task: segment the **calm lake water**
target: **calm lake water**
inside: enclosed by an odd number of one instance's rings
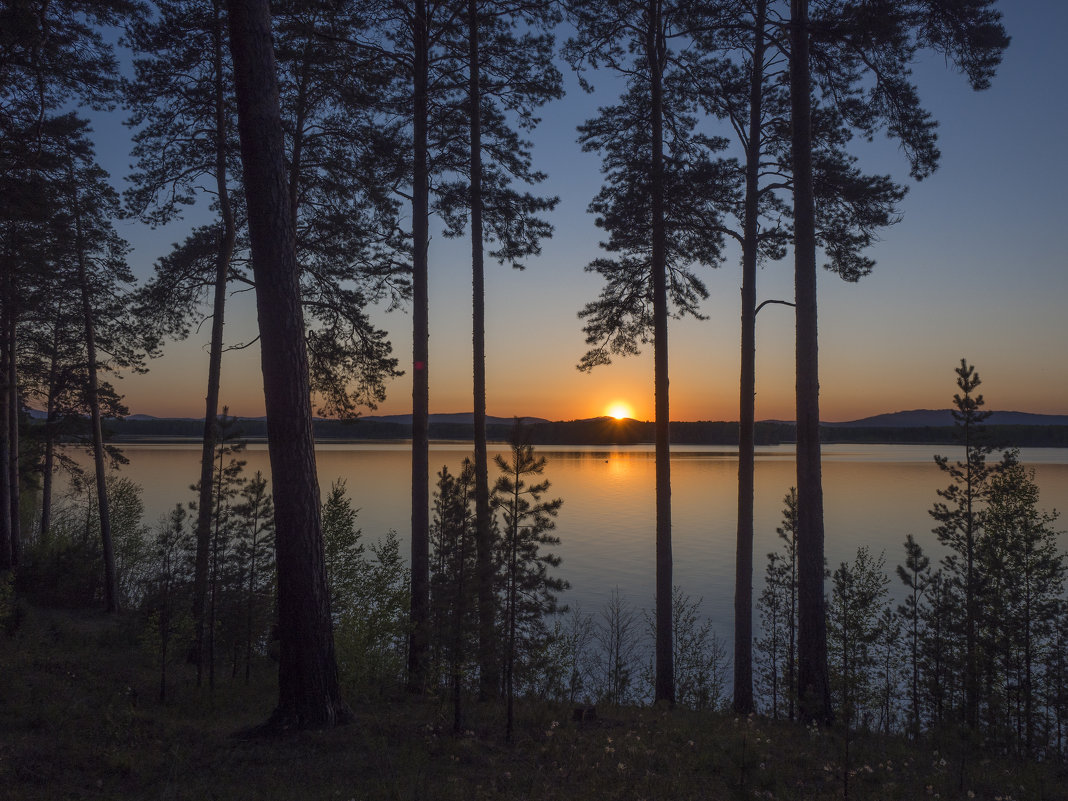
[[[557,573],[572,584],[562,600],[587,612],[598,612],[615,586],[636,607],[652,608],[654,589],[654,452],[651,446],[545,446],[537,451],[549,459],[545,475],[552,483],[551,496],[564,499],[557,523],[562,563]],[[912,532],[932,556],[939,553],[928,510],[947,481],[932,460],[934,452],[958,459],[960,449],[943,446],[829,445],[823,449],[827,562],[833,570],[842,560],[851,560],[859,545],[868,545],[874,553],[885,551],[888,572],[902,561],[905,535]],[[731,640],[737,480],[737,450],[723,447],[677,446],[671,452],[674,579],[690,596],[704,598],[703,609],[725,641]],[[365,538],[373,541],[392,528],[399,534],[406,554],[410,532],[410,446],[405,443],[320,444],[317,451],[321,490],[327,491],[332,481],[343,478],[356,507]],[[121,472],[143,486],[147,523],[152,524],[177,503],[194,499],[189,487],[199,476],[199,444],[124,444],[129,463]],[[756,466],[754,593],[760,594],[767,551],[780,548],[775,528],[781,524],[783,497],[795,483],[793,445],[758,448]],[[1020,459],[1035,469],[1042,509],[1068,509],[1068,449],[1026,449]],[[470,449],[468,444],[431,442],[430,463],[434,473],[446,464],[454,475]],[[270,473],[266,445],[250,444],[246,452],[247,472]],[[491,444],[490,457],[502,448]],[[1057,527],[1068,528],[1068,520],[1060,520]]]

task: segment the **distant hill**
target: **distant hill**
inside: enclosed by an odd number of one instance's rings
[[[473,425],[473,413],[448,413],[444,414],[429,414],[429,420],[430,424]],[[390,423],[404,425],[411,425],[412,419],[412,414],[402,414],[398,415],[374,415],[362,416],[360,420],[369,422]],[[514,417],[498,417],[487,415],[486,419],[487,425],[512,425]],[[521,418],[526,425],[551,422],[544,418],[534,417]]]
[[[852,421],[831,423],[825,422],[820,425],[832,428],[852,427],[891,428],[942,427],[955,425],[950,409],[936,410],[919,409],[877,415]],[[1055,426],[1068,425],[1068,415],[1044,415],[1013,411],[994,411],[985,424],[991,426],[1012,425]]]
[[[961,436],[949,410],[914,410],[874,416],[852,421],[821,424],[821,439],[824,443],[919,444],[956,444]],[[541,445],[595,445],[652,443],[655,438],[654,423],[629,419],[617,420],[608,416],[566,421],[549,421],[543,418],[523,418],[531,428],[531,442]],[[989,443],[996,447],[1068,447],[1068,415],[1045,415],[1017,412],[995,412],[985,424]],[[345,420],[314,419],[315,437],[321,440],[394,441],[412,437],[411,415],[384,415]],[[201,438],[204,421],[190,418],[161,418],[138,414],[119,420],[105,420],[105,430],[117,440],[166,441],[192,441]],[[700,421],[696,422],[671,422],[671,441],[677,444],[736,445],[738,441],[738,422]],[[429,437],[434,440],[470,441],[473,437],[472,413],[431,414]],[[797,428],[792,421],[757,421],[755,435],[757,445],[793,444]],[[487,436],[490,441],[507,442],[512,430],[513,418],[487,417]],[[266,437],[265,419],[239,418],[240,435],[254,440]],[[44,414],[31,410],[30,418],[40,422]]]

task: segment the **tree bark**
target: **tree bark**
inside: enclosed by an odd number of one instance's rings
[[[284,146],[268,0],[232,0],[229,9],[230,46],[233,59],[238,117],[260,335],[265,407],[275,512],[278,595],[279,673],[279,700],[268,726],[276,730],[333,726],[352,717],[340,696],[332,631],[311,420],[310,384],[293,225],[285,176]]]
[[[6,467],[9,457],[11,443],[9,437],[10,428],[8,422],[10,407],[8,400],[11,388],[7,380],[8,372],[7,367],[8,349],[6,345],[7,321],[13,305],[11,296],[11,264],[6,262],[3,280],[3,296],[0,300],[0,463]],[[0,480],[0,570],[8,570],[14,567],[14,550],[13,545],[10,494],[10,486],[6,480]]]
[[[117,613],[120,608],[120,603],[106,484],[105,461],[99,399],[94,318],[91,305],[78,191],[75,187],[73,201],[75,228],[76,260],[81,297],[88,375],[86,394],[89,407],[99,519],[104,562],[105,577],[104,588],[106,613]],[[70,178],[71,184],[76,185],[73,173]]]
[[[9,570],[15,566],[14,551],[12,546],[11,515],[11,488],[6,481],[0,481],[0,570]],[[11,446],[7,424],[7,415],[11,406],[7,403],[7,393],[11,392],[11,388],[7,385],[7,346],[0,341],[0,465],[6,465]],[[5,298],[0,304],[0,339],[4,339],[3,334],[7,329],[7,303]]]
[[[755,10],[753,51],[750,84],[748,143],[746,155],[746,182],[744,206],[741,301],[741,358],[740,381],[738,504],[736,547],[735,624],[734,637],[734,688],[733,707],[736,714],[748,714],[754,710],[752,673],[752,600],[755,439],[755,361],[756,271],[758,246],[759,180],[761,148],[761,127],[766,0],[758,0]]]
[[[9,432],[8,441],[8,460],[6,474],[9,487],[10,521],[10,549],[12,566],[19,566],[22,534],[21,529],[21,503],[19,457],[19,422],[20,410],[17,353],[17,315],[12,313],[7,321],[8,332],[7,341],[8,353],[7,357],[8,419]]]
[[[650,0],[646,46],[651,82],[651,146],[650,183],[652,220],[651,263],[653,290],[654,346],[656,542],[656,597],[655,700],[675,704],[672,624],[672,566],[670,464],[667,279],[663,160],[663,88],[662,83],[665,45],[662,37],[659,1]]]
[[[220,217],[224,228],[217,249],[207,389],[202,447],[196,537],[197,544],[194,575],[194,615],[198,686],[202,680],[203,662],[203,637],[208,565],[211,535],[211,490],[215,446],[218,433],[218,412],[227,281],[236,232],[227,183],[227,134],[223,61],[224,44],[222,11],[219,0],[214,3],[213,59],[215,74],[215,110],[214,114],[216,141],[215,174]]]
[[[478,584],[480,692],[482,699],[498,695],[498,674],[494,630],[495,615],[486,422],[485,309],[481,137],[478,0],[468,0],[469,79],[470,127],[470,195],[472,271],[473,413],[475,485],[475,503],[477,542],[476,553]]]
[[[790,73],[795,242],[796,372],[798,605],[798,692],[802,719],[829,722],[832,718],[827,660],[826,625],[824,593],[824,537],[819,418],[818,346],[815,238],[815,211],[813,191],[809,50],[808,41],[808,0],[791,0],[791,36]]]
[[[50,360],[44,432],[44,443],[40,529],[40,537],[48,538],[51,524],[53,487],[55,466],[55,456],[56,394],[58,390],[59,372],[59,353],[61,334],[61,315],[57,308],[56,319],[54,325]]]
[[[413,131],[414,143],[413,186],[413,256],[412,279],[413,303],[413,383],[412,448],[411,629],[409,641],[409,691],[422,693],[426,686],[430,620],[429,583],[430,495],[429,486],[429,393],[428,370],[429,342],[428,267],[428,245],[429,185],[427,136],[429,51],[427,7],[426,0],[415,0],[413,97],[414,103]]]

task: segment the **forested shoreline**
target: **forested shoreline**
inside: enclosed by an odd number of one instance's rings
[[[609,418],[529,423],[531,442],[540,445],[617,445],[648,444],[654,441],[654,423]],[[956,426],[857,426],[825,425],[820,428],[821,441],[826,444],[927,444],[950,445],[957,443],[959,436]],[[198,441],[203,427],[203,421],[161,418],[154,420],[107,420],[105,426],[116,442]],[[315,437],[322,440],[406,440],[411,438],[411,425],[373,420],[317,420],[313,422]],[[986,425],[989,441],[1000,447],[1068,447],[1068,426],[1046,425]],[[671,423],[672,444],[705,445],[738,445],[738,422],[699,421]],[[755,426],[755,444],[764,446],[790,444],[796,441],[795,427],[790,423],[758,422]],[[471,424],[430,422],[429,435],[431,440],[471,441],[473,429]],[[237,424],[245,438],[266,439],[266,423],[261,420],[239,419]],[[511,425],[490,423],[486,425],[487,440],[498,443],[508,442]]]

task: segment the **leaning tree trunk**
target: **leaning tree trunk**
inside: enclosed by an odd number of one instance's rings
[[[73,200],[75,226],[77,267],[81,296],[88,374],[86,393],[89,408],[101,538],[104,558],[105,580],[105,610],[110,613],[119,612],[120,604],[108,499],[106,489],[105,459],[100,411],[94,318],[91,304],[79,200],[76,195]]]
[[[269,450],[275,507],[277,579],[278,583],[279,701],[269,725],[277,730],[330,726],[349,720],[351,714],[341,699],[333,641],[311,418],[310,384],[294,235],[285,176],[284,146],[268,0],[233,0],[230,5],[229,24],[257,306]]]
[[[214,121],[216,138],[215,173],[219,211],[223,228],[217,247],[207,389],[203,432],[196,535],[196,551],[194,573],[194,602],[193,606],[198,685],[202,682],[204,619],[206,606],[208,566],[211,542],[212,489],[214,454],[218,431],[218,415],[226,294],[229,268],[236,237],[236,230],[227,183],[227,133],[223,63],[224,34],[221,1],[214,2],[213,59],[215,75]]]
[[[468,0],[470,139],[470,203],[472,270],[473,415],[475,486],[477,584],[479,619],[478,633],[480,678],[479,689],[482,698],[497,696],[499,684],[495,643],[495,606],[494,601],[491,516],[489,492],[486,411],[485,322],[483,219],[480,101],[478,0]]]
[[[752,671],[752,613],[753,533],[755,454],[755,357],[756,275],[758,240],[758,217],[765,16],[766,2],[759,0],[756,5],[750,91],[748,145],[746,156],[746,183],[744,207],[741,302],[741,348],[739,434],[738,510],[737,517],[734,653],[734,690],[733,707],[736,714],[747,714],[754,711]]]
[[[421,693],[425,690],[429,641],[429,540],[430,536],[429,447],[429,394],[428,371],[429,340],[428,267],[428,242],[429,186],[427,134],[429,53],[426,0],[416,0],[413,37],[414,51],[413,98],[414,102],[413,227],[413,402],[412,425],[412,485],[411,594],[409,652],[409,691]]]
[[[672,621],[672,559],[670,489],[670,438],[669,423],[667,275],[663,161],[663,89],[662,85],[664,50],[657,1],[651,0],[646,45],[651,81],[651,179],[650,184],[652,215],[651,260],[653,292],[654,342],[656,545],[656,589],[655,700],[675,704]]]
[[[791,0],[791,33],[790,78],[794,193],[796,340],[796,420],[798,591],[798,692],[802,719],[829,722],[832,718],[827,660],[826,625],[824,593],[824,537],[819,416],[818,349],[815,237],[815,211],[813,189],[810,84],[808,33],[808,0]]]

